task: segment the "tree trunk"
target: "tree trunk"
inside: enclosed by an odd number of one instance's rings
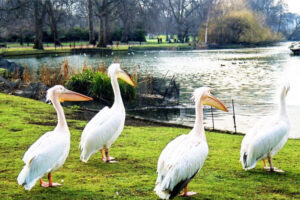
[[[105,32],[105,39],[104,37],[105,41],[105,46],[108,44],[112,44],[112,38],[110,32],[110,28],[109,17],[107,14],[104,19],[105,21],[105,30],[104,28]]]
[[[123,42],[127,43],[129,39],[128,36],[129,31],[128,28],[129,30],[128,25],[128,20],[122,20],[123,22],[123,29],[122,33],[121,42]]]
[[[46,12],[46,6],[45,2],[43,5],[39,0],[35,0],[33,3],[34,9],[34,14],[35,28],[34,26],[35,32],[35,36],[33,48],[36,49],[42,49],[43,51],[43,45],[42,41],[43,37],[43,25],[44,19]]]
[[[42,20],[36,20],[35,25],[35,36],[33,48],[35,49],[39,49],[43,50],[43,42],[42,44],[43,36],[43,22],[40,21]]]
[[[104,16],[101,16],[99,20],[100,24],[99,37],[97,47],[106,47],[108,43],[108,30],[109,32],[108,16],[106,15],[102,15]]]
[[[184,43],[184,40],[182,28],[182,24],[178,24],[177,33],[178,40],[182,43]]]
[[[208,11],[206,23],[205,34],[205,44],[207,44],[208,40],[208,29],[210,14],[209,16],[209,11]]]
[[[104,45],[104,31],[105,33],[104,28],[104,19],[105,18],[101,17],[99,19],[99,29],[100,27],[98,37],[98,42],[97,47],[106,47],[106,45]]]
[[[21,46],[23,46],[23,31],[21,29],[20,34],[20,41],[19,41]]]
[[[50,18],[50,24],[51,30],[53,37],[53,41],[55,45],[61,45],[61,44],[58,38],[57,23],[56,19],[55,18],[53,10],[53,6],[51,2],[49,1],[51,0],[48,0],[46,1],[48,9],[48,14]]]
[[[281,32],[280,31],[282,18],[282,14],[280,14],[278,28],[277,33]]]
[[[88,0],[88,18],[89,34],[89,44],[93,44],[94,46],[95,42],[95,36],[94,32],[93,19],[93,11],[92,4],[91,0]]]
[[[169,24],[167,20],[166,29],[166,42],[169,42]]]

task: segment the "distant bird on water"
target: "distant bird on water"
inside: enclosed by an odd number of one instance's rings
[[[156,194],[162,199],[172,199],[178,195],[183,188],[184,190],[183,196],[190,196],[197,193],[193,192],[188,192],[187,186],[190,181],[198,172],[201,169],[208,154],[208,149],[203,122],[203,105],[209,105],[221,110],[228,112],[227,108],[217,99],[210,93],[210,88],[202,87],[195,90],[194,94],[196,117],[195,123],[193,128],[189,134],[182,135],[176,138],[167,145],[160,155],[157,166],[157,172],[158,174],[155,189]]]
[[[290,87],[289,83],[285,83],[282,87],[280,97],[280,107],[278,113],[272,116],[268,116],[259,121],[249,132],[244,138],[242,142],[240,154],[240,160],[244,169],[247,170],[254,168],[258,160],[263,160],[264,164],[264,169],[268,171],[285,172],[274,167],[272,161],[272,157],[284,146],[288,139],[288,134],[290,127],[289,120],[287,115],[286,106],[286,97]],[[268,159],[269,167],[267,167],[265,159]]]
[[[44,187],[49,187],[61,185],[60,184],[52,182],[52,178],[51,173],[63,165],[69,153],[70,147],[70,134],[68,126],[65,117],[63,109],[60,102],[69,101],[88,101],[93,99],[87,96],[68,90],[61,85],[57,85],[47,90],[47,100],[51,101],[57,113],[58,122],[56,128],[52,131],[48,132],[43,135],[31,145],[24,155],[23,160],[25,164],[17,179],[18,184],[24,186],[25,190],[30,190],[35,184],[38,179],[40,179],[40,185]],[[48,183],[43,181],[41,177],[48,173]]]
[[[111,82],[114,94],[114,102],[111,108],[105,107],[96,114],[88,123],[85,127],[82,133],[81,138],[80,144],[81,152],[80,158],[83,162],[87,162],[92,154],[93,154],[100,150],[102,157],[103,162],[115,162],[114,158],[109,156],[109,148],[115,141],[119,136],[123,130],[126,116],[125,110],[122,99],[118,82],[118,77],[134,87],[135,85],[131,78],[120,68],[120,64],[114,63],[109,66],[108,71],[108,75],[111,79]]]

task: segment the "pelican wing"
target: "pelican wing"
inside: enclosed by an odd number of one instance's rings
[[[26,158],[26,165],[24,166],[17,179],[19,184],[24,186],[26,190],[30,190],[34,186],[36,181],[41,178],[45,174],[50,172],[50,171],[59,167],[63,164],[67,155],[64,155],[65,149],[67,148],[67,144],[65,141],[65,135],[60,133],[58,134],[53,134],[40,142],[37,148],[29,154]]]
[[[109,108],[106,106],[101,110],[88,122],[83,131],[81,136],[80,147],[82,147],[84,142],[87,135],[96,128],[100,126],[110,117],[109,114],[110,108]]]
[[[80,143],[81,151],[80,159],[84,162],[88,161],[89,157],[100,149],[105,145],[107,149],[120,134],[124,126],[125,116],[125,111],[123,110],[120,111],[112,108],[113,109],[108,109],[104,112],[98,113],[97,115],[101,115],[101,117],[98,117],[99,122],[93,120],[91,124],[89,122],[86,129],[83,131],[83,135]]]
[[[163,150],[159,159],[157,168],[158,178],[157,176],[155,191],[161,198],[165,199],[171,198],[175,196],[180,192],[182,188],[186,186],[191,179],[193,178],[203,165],[208,153],[208,148],[207,143],[189,135],[183,135],[178,137],[167,145],[165,149]]]
[[[279,120],[278,118],[272,118],[274,119],[269,121],[269,122],[257,129],[257,132],[254,137],[248,139],[248,144],[245,150],[243,155],[241,155],[241,160],[243,164],[244,168],[249,169],[254,168],[256,164],[257,161],[261,159],[266,157],[270,152],[276,150],[276,152],[284,145],[287,139],[287,133],[289,129],[289,125],[287,121],[283,120]]]
[[[44,142],[48,140],[47,139],[52,136],[54,132],[52,131],[48,132],[47,132],[44,134],[37,140],[33,143],[25,153],[22,160],[25,162],[23,163],[28,163],[32,157],[34,157],[36,151],[40,149],[41,147],[42,149],[42,145],[46,143]]]
[[[252,141],[257,135],[265,125],[271,123],[272,118],[268,116],[269,117],[265,117],[259,120],[250,130],[244,137],[242,141],[240,155],[240,160],[242,163],[243,159],[243,156],[244,154],[247,150]]]

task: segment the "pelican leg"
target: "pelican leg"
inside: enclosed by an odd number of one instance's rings
[[[270,167],[267,166],[266,161],[267,160],[263,159],[264,166],[264,170],[270,171]]]
[[[49,183],[43,181],[41,177],[40,182],[40,186],[45,187],[49,187]]]
[[[106,162],[106,158],[105,153],[103,149],[100,149],[100,150],[102,157],[102,161],[105,162]]]
[[[50,182],[44,182],[41,177],[40,182],[40,184],[41,186],[46,188],[49,187],[61,186],[61,184],[57,183],[53,183],[52,181],[52,177],[51,173],[48,173],[48,181]]]
[[[273,166],[272,161],[272,159],[269,153],[268,158],[269,163],[270,167],[270,170],[268,171],[273,172],[284,173],[284,171]]]
[[[187,185],[184,189],[184,192],[178,196],[183,197],[189,197],[194,195],[198,193],[192,191],[188,192],[188,187]]]
[[[111,163],[116,163],[117,162],[114,157],[110,157],[109,154],[109,150],[107,147],[105,150],[106,158],[106,162]]]

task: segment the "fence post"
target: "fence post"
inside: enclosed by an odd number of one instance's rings
[[[235,111],[234,104],[234,100],[232,99],[233,115],[233,119],[234,123],[235,135],[237,132],[236,122]]]
[[[212,126],[213,130],[215,130],[214,121],[213,109],[211,105],[211,110],[212,122]]]

